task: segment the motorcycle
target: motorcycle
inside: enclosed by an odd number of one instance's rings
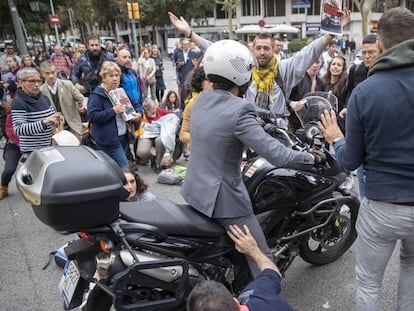
[[[112,160],[104,154],[86,147],[56,146],[33,152],[16,174],[17,184],[24,197],[31,202],[34,213],[40,221],[60,232],[76,232],[79,238],[68,243],[65,250],[67,260],[59,286],[66,311],[80,306],[81,310],[185,310],[185,299],[196,284],[204,280],[215,280],[222,283],[234,294],[238,293],[252,280],[245,257],[236,251],[221,225],[185,204],[176,204],[167,199],[145,202],[119,202],[122,186],[123,175]],[[250,195],[255,213],[264,232],[274,260],[284,275],[296,256],[314,265],[323,265],[333,262],[347,251],[356,238],[355,224],[360,203],[355,196],[341,191],[340,186],[345,177],[334,156],[327,148],[316,124],[321,112],[332,107],[328,94],[325,98],[318,95],[309,95],[306,99],[306,105],[300,116],[304,126],[296,134],[290,134],[276,125],[276,117],[269,112],[269,103],[264,97],[258,116],[266,132],[288,145],[298,150],[316,150],[327,159],[317,166],[275,167],[252,151],[242,167],[243,180]]]

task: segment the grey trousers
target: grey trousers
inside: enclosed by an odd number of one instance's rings
[[[245,223],[246,224],[250,232],[255,239],[260,249],[270,258],[272,258],[269,247],[268,246],[262,229],[255,215],[249,215],[236,218],[215,218],[215,220],[221,224],[227,231],[230,224],[231,225],[238,225],[241,229]],[[258,268],[255,262],[248,256],[246,256],[247,260],[251,273],[254,279],[261,272]]]
[[[400,264],[397,297],[397,311],[410,311],[414,310],[414,206],[407,206],[375,201],[364,198],[360,208],[356,226],[358,234],[356,249],[356,278],[357,282],[356,295],[356,311],[382,311],[381,294],[381,288],[384,271],[396,245],[397,241],[400,241]]]
[[[136,153],[137,157],[138,157],[142,160],[148,160],[152,157],[151,150],[152,146],[155,146],[156,154],[156,156],[155,163],[159,165],[165,152],[165,149],[162,143],[160,135],[156,138],[139,138],[138,141]]]

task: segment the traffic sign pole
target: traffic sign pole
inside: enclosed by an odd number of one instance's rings
[[[56,42],[59,46],[60,45],[60,41],[58,29],[57,24],[55,24],[54,27],[55,28]],[[50,0],[50,3],[52,16],[55,16],[55,13],[53,4],[53,0]]]

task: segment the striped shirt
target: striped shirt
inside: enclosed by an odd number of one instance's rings
[[[70,59],[67,55],[64,54],[60,55],[53,54],[51,57],[51,59],[55,66],[58,72],[63,71],[67,73],[71,73],[70,72],[73,67],[73,65]]]
[[[15,132],[19,137],[20,141],[20,151],[23,153],[29,153],[37,149],[49,146],[51,142],[51,138],[53,134],[53,129],[51,125],[45,125],[42,121],[49,116],[55,113],[54,109],[51,105],[49,99],[40,92],[37,97],[32,97],[26,94],[20,89],[18,89],[16,97],[13,99],[11,108],[13,124],[13,128]]]

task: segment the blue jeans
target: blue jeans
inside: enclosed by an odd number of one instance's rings
[[[357,174],[359,187],[359,196],[361,201],[365,196],[365,180],[366,176],[365,175],[365,171],[363,167],[363,165],[360,165],[357,170]]]
[[[127,141],[126,140],[126,135],[121,135],[123,136],[118,136],[119,138],[119,145],[117,146],[109,146],[97,144],[97,147],[113,159],[119,166],[123,168],[127,168],[129,167],[129,163],[126,154]]]
[[[400,240],[400,261],[399,278],[397,296],[397,311],[410,311],[414,310],[414,206],[407,206],[375,201],[364,198],[360,208],[356,226],[358,234],[356,249],[356,278],[357,282],[356,295],[356,311],[378,311],[382,310],[381,296],[381,290],[383,275],[387,264],[392,254],[398,240]]]

